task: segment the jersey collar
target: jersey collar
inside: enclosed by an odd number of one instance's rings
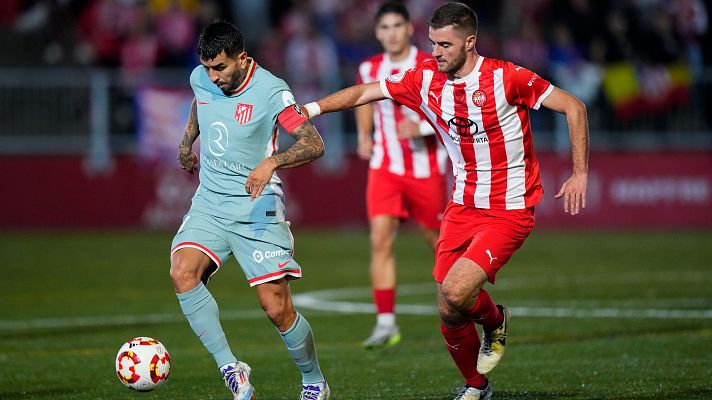
[[[477,61],[472,71],[467,75],[463,77],[452,80],[445,81],[449,84],[455,84],[466,83],[470,82],[474,79],[478,79],[480,74],[480,70],[485,58],[481,55],[478,55]]]
[[[240,93],[241,91],[245,89],[251,80],[254,74],[255,68],[256,70],[257,65],[253,58],[248,58],[248,59],[250,63],[247,73],[243,81],[232,93],[233,96]]]

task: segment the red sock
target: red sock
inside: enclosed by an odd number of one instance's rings
[[[477,372],[477,360],[480,344],[480,340],[475,325],[469,321],[459,327],[451,328],[447,328],[441,321],[441,331],[444,338],[447,349],[462,375],[465,379],[465,383],[470,386],[480,387],[487,382],[486,377]]]
[[[484,289],[480,289],[476,303],[470,311],[469,315],[474,319],[475,323],[482,325],[486,332],[491,332],[502,324],[503,320],[503,316],[499,309],[488,294]]]
[[[395,295],[395,289],[374,289],[373,292],[374,301],[376,308],[377,314],[388,313],[394,313]]]

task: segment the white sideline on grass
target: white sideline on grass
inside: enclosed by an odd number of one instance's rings
[[[607,307],[536,307],[508,306],[512,315],[519,317],[572,318],[588,319],[597,318],[644,319],[712,319],[712,309],[625,308]],[[13,320],[0,320],[0,331],[18,331],[60,328],[94,327],[133,324],[155,324],[181,322],[186,319],[181,313],[151,314],[119,315]],[[370,298],[371,287],[332,289],[301,293],[293,296],[294,306],[302,308],[329,312],[328,315],[363,313],[367,314],[374,313],[374,305],[369,301],[350,301],[355,298]],[[225,321],[255,319],[265,318],[263,311],[256,309],[251,310],[229,310],[221,311],[220,318]],[[437,315],[436,306],[428,304],[397,304],[398,314],[417,315]],[[405,296],[434,293],[434,282],[425,284],[408,284],[397,286],[398,295]]]

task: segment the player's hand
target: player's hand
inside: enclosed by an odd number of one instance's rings
[[[558,199],[563,197],[564,201],[564,212],[573,215],[577,215],[581,209],[586,207],[586,194],[588,177],[586,173],[574,173],[562,186],[559,192],[554,197]]]
[[[194,173],[196,164],[198,160],[197,155],[193,152],[191,146],[179,145],[178,149],[178,153],[177,157],[180,163],[182,169],[187,171],[192,174]]]
[[[260,195],[264,188],[270,181],[277,166],[276,161],[270,157],[263,160],[248,176],[245,186],[246,191],[250,196],[253,201],[256,198]]]
[[[397,130],[397,135],[399,139],[410,139],[420,137],[420,131],[419,124],[413,121],[408,118],[404,118],[398,123]]]
[[[357,150],[358,157],[364,160],[369,160],[372,154],[373,144],[373,140],[369,137],[364,138],[359,138]]]

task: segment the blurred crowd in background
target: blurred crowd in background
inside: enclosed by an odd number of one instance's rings
[[[373,16],[381,1],[371,0],[65,0],[3,0],[0,4],[0,67],[103,67],[120,69],[122,79],[128,86],[145,84],[151,72],[160,66],[189,70],[198,64],[194,49],[201,28],[216,18],[223,18],[237,24],[244,33],[248,51],[260,64],[287,81],[301,102],[310,101],[355,82],[357,66],[365,58],[382,50],[373,35]],[[673,123],[676,129],[710,131],[710,113],[704,110],[712,92],[712,78],[709,66],[712,59],[709,29],[710,0],[505,0],[501,1],[464,1],[480,15],[477,51],[485,56],[505,59],[534,70],[560,87],[573,93],[590,106],[592,130],[634,129],[669,131]],[[430,49],[426,21],[433,10],[442,2],[433,0],[406,0],[415,29],[414,43],[426,52]],[[534,121],[547,130],[566,134],[562,121],[551,118]],[[345,116],[340,131],[353,132],[353,120]],[[689,117],[689,109],[697,109],[694,119]],[[565,139],[554,141],[565,146]],[[675,118],[680,109],[687,110]]]

